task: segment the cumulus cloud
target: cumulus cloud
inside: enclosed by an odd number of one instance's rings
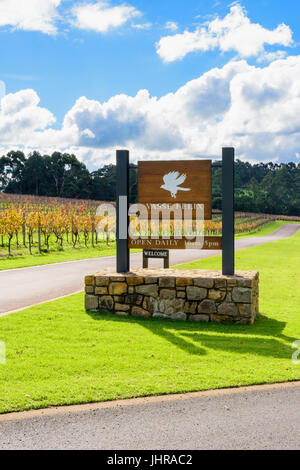
[[[45,108],[38,107],[40,100],[36,92],[31,89],[26,89],[13,94],[11,93],[6,95],[1,99],[0,110],[0,130],[1,142],[2,144],[6,143],[9,145],[10,143],[23,145],[36,140],[37,131],[43,131],[49,126],[53,125],[56,120],[52,113]]]
[[[72,14],[74,18],[72,21],[72,25],[80,29],[94,31],[100,33],[106,33],[107,31],[121,26],[131,19],[140,15],[141,14],[135,7],[124,4],[117,6],[111,6],[107,1],[99,1],[95,3],[77,4],[72,9]]]
[[[238,53],[241,58],[245,58],[253,56],[258,56],[265,53],[264,45],[281,45],[286,47],[292,45],[292,32],[288,25],[281,24],[273,30],[269,30],[258,24],[252,23],[248,17],[244,8],[240,4],[236,4],[230,7],[230,12],[223,18],[217,17],[213,20],[205,23],[198,27],[193,31],[186,31],[175,35],[162,37],[156,45],[157,52],[164,62],[171,62],[182,59],[189,53],[197,51],[207,51],[217,49],[223,52],[234,51]]]
[[[55,120],[51,112],[41,107],[36,93],[31,89],[4,96],[1,103],[0,122],[1,143],[13,148],[17,145],[49,152],[57,149],[74,152],[93,168],[114,159],[115,148],[125,147],[131,150],[132,159],[168,159],[206,157],[214,158],[220,155],[222,146],[236,146],[238,157],[252,161],[280,160],[285,161],[295,160],[300,153],[300,126],[298,117],[300,113],[300,55],[275,61],[265,67],[251,66],[244,60],[230,62],[221,68],[216,68],[187,83],[176,91],[160,98],[152,97],[147,90],[140,90],[136,96],[117,95],[102,103],[85,97],[80,97],[66,115],[60,130],[51,127]]]
[[[39,31],[51,35],[56,34],[57,30],[55,23],[59,17],[57,9],[62,1],[60,0],[0,0],[0,26],[9,26],[15,29],[19,29],[29,31]]]

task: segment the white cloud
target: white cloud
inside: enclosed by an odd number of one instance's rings
[[[36,141],[37,133],[44,130],[49,126],[54,124],[56,120],[52,113],[45,108],[38,107],[40,99],[35,91],[31,89],[26,89],[13,94],[7,94],[2,98],[0,106],[0,126],[1,144],[17,144],[26,145]]]
[[[282,50],[277,50],[279,51],[271,52],[264,52],[258,59],[259,62],[271,62],[275,60],[283,59],[287,56],[287,52]]]
[[[157,52],[164,62],[170,62],[182,59],[189,53],[197,51],[205,51],[217,49],[223,52],[235,51],[243,58],[265,54],[264,46],[279,44],[286,47],[292,45],[292,31],[287,25],[281,24],[273,30],[269,30],[258,24],[252,23],[247,16],[243,7],[239,3],[231,6],[229,14],[222,18],[217,17],[213,20],[202,25],[192,32],[187,30],[183,33],[170,36],[162,37],[156,45]]]
[[[275,61],[264,67],[251,66],[245,61],[231,61],[223,67],[213,69],[194,80],[188,82],[174,93],[170,93],[160,98],[151,97],[147,90],[140,90],[136,96],[117,95],[102,103],[81,96],[68,112],[60,129],[51,128],[55,120],[51,112],[41,107],[36,93],[32,89],[5,96],[2,100],[0,119],[1,144],[9,149],[23,146],[28,150],[37,149],[44,152],[50,152],[56,149],[74,152],[91,165],[98,166],[114,158],[115,149],[119,147],[130,148],[132,159],[153,159],[194,158],[198,156],[215,157],[220,155],[222,146],[236,146],[238,158],[253,161],[296,160],[300,152],[300,55]]]
[[[56,21],[59,17],[57,10],[62,0],[0,0],[0,26],[9,26],[15,29],[19,29],[29,31],[39,31],[51,35],[56,34],[57,30],[55,24]]]
[[[0,100],[5,96],[6,92],[6,88],[5,84],[1,79],[0,82]]]
[[[148,22],[149,23],[139,24],[132,24],[132,27],[139,30],[147,30],[151,28],[152,27],[152,23]]]
[[[172,31],[176,31],[178,30],[178,26],[176,22],[172,21],[167,21],[165,25],[165,29],[171,30]]]
[[[95,31],[95,32],[104,33],[111,29],[119,27],[125,24],[129,20],[140,15],[141,14],[135,7],[124,4],[117,6],[110,6],[110,4],[104,1],[97,1],[99,2],[85,4],[79,3],[72,8],[72,15],[74,16],[74,20],[72,20],[72,25],[80,29]]]

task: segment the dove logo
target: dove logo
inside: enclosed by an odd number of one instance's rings
[[[188,191],[192,190],[190,188],[186,188],[180,187],[181,183],[182,185],[186,179],[186,174],[184,174],[180,175],[178,171],[174,171],[172,172],[167,173],[169,174],[164,175],[163,179],[164,183],[161,187],[163,189],[170,192],[172,197],[172,198],[176,199],[178,190],[179,191]]]

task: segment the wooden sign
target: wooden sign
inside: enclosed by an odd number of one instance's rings
[[[211,160],[194,160],[190,161],[160,161],[138,162],[138,199],[140,204],[160,204],[164,203],[171,204],[181,204],[185,203],[192,204],[204,204],[204,219],[211,219],[212,215],[212,175]]]
[[[144,239],[146,238],[140,238],[136,239],[129,238],[128,247],[131,249],[143,248],[145,250],[174,249],[192,249],[215,250],[222,250],[222,237],[210,236],[204,236],[204,243],[202,247],[198,245],[194,242],[190,240],[184,238],[180,239],[176,239],[175,237],[171,237],[167,239],[160,238],[156,239],[152,238]]]
[[[152,258],[157,259],[163,259],[164,261],[164,268],[167,269],[169,268],[169,251],[167,250],[143,250],[143,268],[148,268],[148,260]]]

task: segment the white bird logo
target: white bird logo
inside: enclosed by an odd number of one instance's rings
[[[172,171],[174,172],[170,172],[163,177],[164,185],[161,186],[161,188],[171,193],[172,198],[176,198],[178,190],[179,191],[188,191],[192,190],[189,188],[185,188],[179,187],[186,179],[186,174],[184,174],[180,175],[178,171]]]

